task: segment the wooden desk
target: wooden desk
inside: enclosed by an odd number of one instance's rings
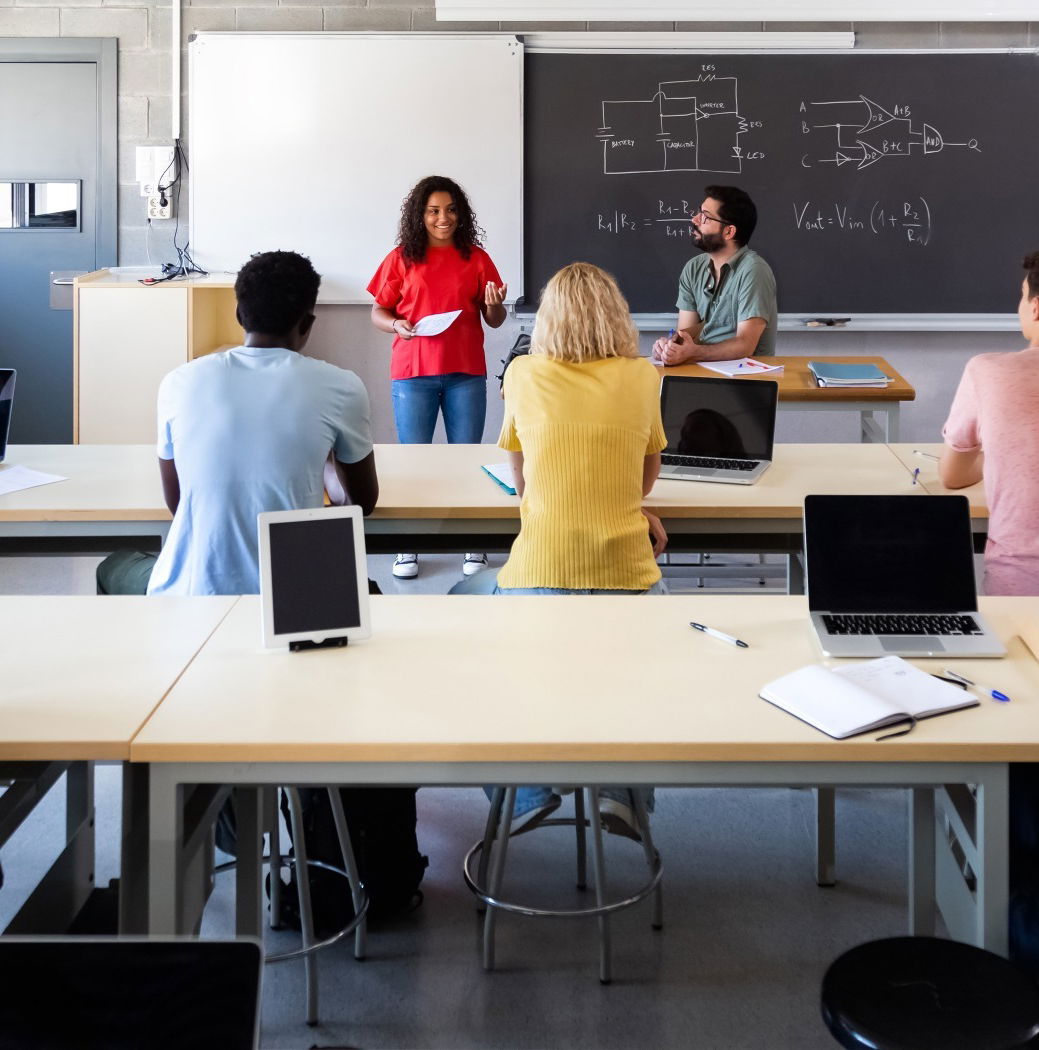
[[[155,445],[11,445],[0,471],[16,464],[69,479],[0,496],[0,537],[68,537],[100,536],[109,537],[155,535],[165,539],[171,519],[163,499]]]
[[[770,379],[779,383],[779,406],[805,411],[857,411],[860,415],[862,442],[898,442],[901,402],[915,400],[915,388],[883,358],[870,356],[829,358],[822,356],[784,356],[764,359],[784,366],[784,374],[740,377],[753,380]],[[849,388],[819,387],[807,366],[810,360],[832,360],[852,364],[874,364],[894,381],[884,388]],[[717,377],[718,373],[694,364],[661,368],[662,374]],[[878,414],[883,417],[881,423],[875,418]]]
[[[1016,634],[1033,601],[1003,598],[982,601],[1011,654],[1003,661],[959,661],[963,671],[997,683],[1015,699],[925,721],[907,736],[877,743],[871,736],[837,742],[756,697],[759,687],[780,674],[819,659],[803,599],[787,597],[682,596],[652,597],[392,597],[372,599],[374,637],[344,649],[300,654],[259,649],[259,599],[241,599],[133,742],[131,760],[151,764],[150,931],[169,934],[191,925],[179,889],[184,861],[180,846],[193,832],[184,804],[195,784],[355,783],[470,784],[574,783],[903,785],[913,787],[909,929],[920,934],[932,929],[934,887],[948,927],[960,937],[1005,952],[1007,925],[1007,762],[1039,759],[1039,667]],[[257,932],[261,919],[259,859],[243,847],[238,841],[239,931]],[[977,883],[972,896],[963,886],[941,822],[935,833],[935,806],[952,820]],[[751,643],[739,650],[688,629],[692,618],[734,633]],[[258,831],[255,791],[241,791],[245,825]],[[954,785],[977,784],[976,805],[969,792]],[[456,658],[463,638],[467,660]]]
[[[659,480],[645,503],[663,518],[671,538],[670,551],[763,551],[789,553],[800,550],[802,505],[805,493],[894,493],[914,490],[905,469],[885,446],[846,444],[778,444],[773,465],[754,486]],[[519,529],[519,500],[503,491],[481,469],[481,464],[504,461],[505,453],[494,445],[377,445],[375,451],[381,499],[365,525],[368,553],[392,553],[402,549],[423,552],[476,550],[507,551]],[[0,497],[0,536],[165,535],[170,517],[162,499],[155,453],[151,446],[70,446],[11,446],[7,461],[69,476],[69,480]]]
[[[4,639],[3,680],[0,699],[0,775],[16,779],[0,800],[0,844],[6,840],[63,772],[67,774],[66,846],[48,873],[6,932],[64,932],[93,889],[94,843],[92,761],[128,761],[131,740],[234,602],[235,598],[179,599],[0,596],[0,635]],[[142,925],[145,830],[133,805],[132,783],[125,776],[121,913],[127,924]]]

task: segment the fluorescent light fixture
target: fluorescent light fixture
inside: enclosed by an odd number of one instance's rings
[[[559,0],[441,0],[436,0],[437,21],[502,21],[515,22],[608,21],[687,22],[724,20],[775,23],[783,21],[844,21],[899,22],[907,21],[1024,22],[1034,21],[1034,0],[957,0],[827,0],[787,0],[782,5],[773,0],[730,0],[722,9],[699,0]]]
[[[624,32],[550,32],[521,33],[525,50],[529,52],[577,52],[598,53],[621,52],[703,52],[764,50],[837,50],[854,48],[855,36],[853,32]]]

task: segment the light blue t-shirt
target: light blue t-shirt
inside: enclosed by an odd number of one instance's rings
[[[148,594],[204,595],[254,594],[259,592],[257,514],[263,511],[315,508],[324,505],[323,466],[330,449],[341,463],[357,463],[372,451],[369,400],[363,383],[354,373],[286,349],[238,347],[184,364],[163,378],[158,395],[158,457],[174,460],[180,484],[180,503],[149,583]]]

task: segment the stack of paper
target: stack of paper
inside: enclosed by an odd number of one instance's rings
[[[820,387],[886,387],[892,380],[873,364],[861,364],[809,361],[808,367],[815,377]]]
[[[810,665],[771,682],[761,690],[759,696],[835,738],[841,739],[889,725],[907,722],[977,705],[977,698],[959,687],[924,672],[896,656],[889,656],[832,670],[818,665]]]
[[[778,375],[783,373],[785,367],[781,364],[768,364],[757,358],[750,358],[746,357],[737,360],[719,361],[706,361],[696,362],[703,368],[731,377],[739,377],[771,374]]]

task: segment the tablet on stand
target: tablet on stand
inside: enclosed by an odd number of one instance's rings
[[[263,645],[273,648],[287,646],[293,651],[346,645],[350,639],[364,639],[371,635],[368,583],[362,514],[359,507],[349,506],[290,511],[268,512],[258,515]]]

